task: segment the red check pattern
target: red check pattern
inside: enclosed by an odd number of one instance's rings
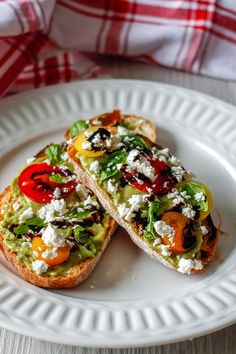
[[[107,76],[108,74],[91,59],[90,54],[106,54],[117,55],[177,69],[227,79],[236,79],[236,0],[230,0],[6,0],[0,2],[0,96],[10,92],[19,92],[27,89],[85,78]]]

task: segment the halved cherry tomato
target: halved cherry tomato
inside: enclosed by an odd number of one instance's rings
[[[153,181],[148,180],[148,178],[143,179],[139,178],[138,174],[134,169],[134,172],[125,173],[124,176],[125,180],[130,183],[136,188],[141,191],[145,193],[150,192],[161,194],[165,194],[171,191],[178,181],[172,176],[170,167],[166,163],[155,158],[150,158],[149,161],[151,165],[155,170],[156,179]]]
[[[196,236],[194,235],[190,235],[190,236],[185,234],[184,230],[190,220],[187,217],[180,213],[171,211],[166,213],[162,216],[161,220],[172,227],[173,227],[175,233],[173,241],[173,243],[172,244],[167,236],[162,238],[162,242],[166,245],[171,245],[170,250],[173,252],[183,253],[188,251],[191,248],[195,245],[196,240]],[[185,237],[191,237],[192,242],[188,242],[188,247],[186,247],[186,242]],[[191,246],[192,243],[192,247]]]
[[[115,125],[121,120],[122,116],[120,110],[117,109],[112,112],[103,114],[97,117],[90,120],[90,123],[91,125],[107,127],[108,126],[113,126]],[[101,124],[98,124],[99,123]]]
[[[200,221],[204,220],[211,212],[213,208],[213,202],[212,195],[208,187],[205,185],[201,183],[194,181],[184,181],[179,183],[178,182],[177,188],[181,190],[184,190],[184,186],[188,184],[188,183],[192,183],[196,185],[199,185],[204,192],[203,192],[206,198],[207,206],[207,210],[199,210],[199,218],[196,220]],[[196,202],[192,205],[197,205],[197,200]],[[194,196],[192,196],[193,198],[194,201]]]
[[[101,129],[101,127],[99,126],[93,126],[95,127],[91,127],[86,130],[81,132],[77,137],[74,142],[74,146],[77,151],[81,154],[88,157],[95,157],[102,156],[105,152],[104,146],[105,145],[101,144],[101,149],[99,149],[99,147],[94,150],[85,149],[83,146],[83,144],[90,143],[88,139],[86,139],[86,134],[91,132],[94,133],[100,129]],[[102,128],[104,131],[107,131],[110,135],[110,130]],[[110,129],[115,129],[113,128],[112,128]]]
[[[32,250],[34,253],[35,251],[34,256],[36,260],[41,260],[45,262],[50,265],[57,265],[66,261],[68,258],[70,254],[70,247],[67,243],[64,247],[59,247],[56,252],[57,254],[55,258],[45,258],[41,255],[46,251],[50,251],[54,248],[51,246],[47,246],[44,242],[40,236],[35,236],[32,241]]]
[[[55,174],[59,174],[64,177],[72,175],[68,170],[63,170],[56,166],[49,165],[44,162],[30,165],[23,170],[20,175],[18,179],[18,185],[22,193],[34,202],[44,204],[50,202],[54,197],[54,192],[56,188],[60,188],[60,195],[59,199],[67,197],[74,189],[77,183],[73,180],[66,183],[58,183],[50,181],[50,176]]]

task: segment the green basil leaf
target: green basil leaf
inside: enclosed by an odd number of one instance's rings
[[[78,213],[77,209],[74,209],[72,212],[71,214],[70,212],[69,219],[74,218],[78,219],[76,220],[81,220],[87,217],[91,212],[92,211],[86,210],[79,212]]]
[[[150,147],[145,141],[142,137],[135,135],[125,135],[127,136],[122,136],[122,141],[129,149],[130,150],[137,147],[142,147],[148,149],[150,149]]]
[[[52,183],[53,182],[61,184],[66,183],[68,182],[66,178],[67,177],[65,177],[61,175],[56,173],[56,174],[50,176],[49,179]]]
[[[71,127],[69,131],[69,137],[72,138],[78,134],[80,132],[86,130],[89,126],[89,125],[88,121],[83,120],[79,120],[75,122]]]
[[[203,185],[199,183],[192,181],[191,181],[184,183],[179,189],[181,192],[186,191],[187,195],[191,197],[188,199],[188,203],[189,201],[191,205],[199,207],[200,210],[203,211],[208,211],[208,203],[206,193]],[[195,198],[196,193],[203,193],[205,197],[205,200],[203,201],[197,201]]]
[[[36,226],[43,227],[44,225],[44,220],[36,216],[32,218],[25,221],[25,223],[21,225],[25,225],[24,224],[28,226]]]
[[[90,236],[90,235],[82,226],[78,225],[74,230],[74,237],[82,244],[86,243],[89,240]]]
[[[125,163],[127,159],[128,153],[124,151],[117,151],[113,153],[105,158],[102,164],[102,166],[101,177],[102,181],[113,176],[119,172],[121,172],[117,169],[117,165]]]
[[[24,224],[22,224],[18,225],[18,226],[14,228],[14,231],[13,229],[14,234],[18,235],[22,235],[26,233],[28,233],[29,229],[29,227],[28,226]]]
[[[48,159],[52,165],[55,165],[60,163],[61,161],[62,163],[61,155],[63,152],[63,151],[62,147],[58,144],[53,144],[51,145],[45,149],[45,153]]]

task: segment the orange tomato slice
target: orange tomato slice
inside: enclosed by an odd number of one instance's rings
[[[104,150],[100,150],[96,151],[88,150],[83,148],[83,144],[88,142],[85,135],[88,132],[95,132],[101,127],[97,126],[93,126],[95,127],[91,127],[84,131],[80,132],[74,142],[74,146],[77,151],[81,154],[88,157],[95,157],[102,156],[105,152]]]
[[[90,120],[90,124],[98,126],[99,125],[103,127],[113,126],[115,125],[121,120],[122,116],[120,110],[117,109],[112,112],[108,113],[105,113],[100,116],[97,117]],[[101,124],[96,124],[96,123],[100,123]]]
[[[171,211],[166,213],[162,216],[161,220],[172,227],[175,231],[174,240],[173,239],[173,244],[171,243],[167,236],[166,236],[162,238],[162,242],[166,245],[171,245],[170,250],[173,252],[186,252],[186,250],[184,247],[184,229],[189,220],[187,217],[180,213]]]
[[[43,253],[48,250],[50,251],[54,248],[51,246],[47,246],[44,242],[41,237],[37,236],[35,236],[32,241],[32,251],[37,253],[34,253],[34,258],[35,256],[36,260],[41,260],[52,266],[55,265],[61,264],[67,260],[70,254],[70,247],[67,243],[64,247],[59,247],[56,252],[57,256],[54,258],[46,258],[42,257]]]

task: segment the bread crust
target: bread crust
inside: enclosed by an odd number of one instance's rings
[[[95,258],[90,258],[77,265],[72,266],[66,271],[64,275],[55,277],[44,275],[38,275],[29,269],[25,266],[17,262],[17,253],[10,250],[5,246],[4,241],[4,235],[0,234],[0,249],[8,262],[10,262],[23,278],[27,281],[39,287],[46,288],[69,288],[74,287],[78,285],[84,281],[91,273],[95,267],[102,255],[111,239],[111,237],[117,226],[117,225],[114,219],[111,219],[110,223],[108,227],[105,240],[100,250]],[[9,185],[3,192],[0,196],[0,220],[4,219],[3,218],[3,213],[1,213],[2,208],[6,201],[13,201],[13,195]]]
[[[70,159],[74,166],[76,174],[81,183],[85,185],[94,192],[97,196],[100,202],[103,206],[117,222],[121,226],[126,230],[135,244],[144,251],[151,257],[157,261],[170,268],[177,271],[178,270],[163,257],[154,250],[151,247],[144,239],[138,230],[134,222],[127,222],[122,218],[120,217],[116,207],[115,208],[107,192],[102,189],[96,182],[83,168],[79,160],[76,156],[77,152],[73,146],[73,144],[68,146],[68,154]],[[213,259],[218,239],[218,232],[214,226],[210,214],[206,220],[206,222],[210,229],[212,237],[211,244],[211,253],[206,260],[202,262],[204,266],[210,262]],[[150,146],[154,147],[163,148],[153,142],[156,140],[156,129],[149,135],[153,139],[149,139],[147,136],[143,137],[147,142]],[[153,124],[152,122],[150,128]],[[203,271],[200,270],[196,272]]]

